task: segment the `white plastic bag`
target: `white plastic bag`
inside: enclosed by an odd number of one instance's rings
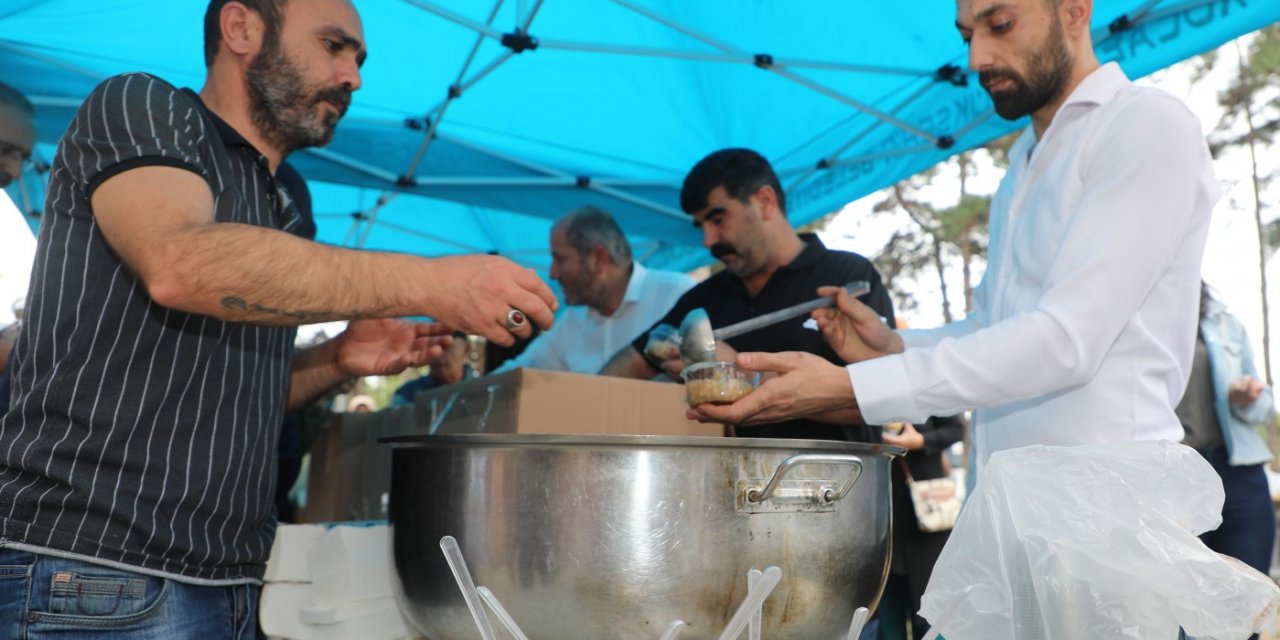
[[[1267,576],[1206,548],[1196,536],[1219,526],[1224,496],[1221,482],[1212,467],[1193,449],[1169,442],[1137,442],[1073,447],[1034,446],[993,454],[938,560],[922,602],[921,613],[949,640],[1104,640],[1109,639],[1176,640],[1180,626],[1197,639],[1240,640],[1272,623],[1280,590]]]

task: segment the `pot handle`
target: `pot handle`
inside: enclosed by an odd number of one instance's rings
[[[863,462],[858,456],[837,454],[798,454],[785,459],[778,467],[763,489],[753,488],[746,491],[746,501],[754,503],[763,503],[772,496],[787,473],[797,466],[809,464],[841,464],[853,466],[853,470],[845,481],[837,488],[824,488],[818,499],[824,504],[832,504],[846,497],[860,477],[863,469]]]

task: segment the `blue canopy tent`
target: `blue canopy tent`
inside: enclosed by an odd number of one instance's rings
[[[966,70],[966,50],[955,30],[953,0],[918,0],[910,3],[737,0],[356,0],[363,16],[370,53],[362,88],[330,147],[297,153],[290,159],[311,182],[322,242],[432,256],[493,250],[544,272],[548,265],[547,232],[551,221],[579,205],[594,204],[613,212],[648,265],[686,270],[711,260],[677,202],[683,173],[706,152],[726,146],[754,147],[772,160],[782,176],[793,224],[805,224],[859,197],[1018,127],[993,116],[988,98]],[[0,5],[0,78],[29,94],[37,106],[41,149],[47,158],[79,102],[102,77],[129,70],[151,71],[179,85],[199,87],[203,77],[201,20],[205,1],[7,0]],[[1132,77],[1142,76],[1280,19],[1278,0],[1094,0],[1095,42],[1103,59],[1118,60]],[[26,211],[40,210],[39,179],[35,176],[9,191]]]

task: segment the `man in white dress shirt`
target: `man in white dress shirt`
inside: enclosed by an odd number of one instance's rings
[[[1090,39],[1091,0],[958,0],[956,26],[970,48],[970,63],[1003,118],[1031,117],[1031,123],[1010,153],[1011,166],[994,199],[990,215],[991,238],[986,275],[974,295],[974,312],[965,319],[934,330],[893,332],[860,302],[841,297],[839,308],[815,314],[828,340],[851,365],[842,368],[806,354],[743,354],[739,361],[748,368],[783,372],[734,405],[692,409],[690,417],[734,423],[767,422],[855,407],[871,425],[974,410],[976,457],[980,468],[993,452],[1032,444],[1069,445],[1183,437],[1174,410],[1188,379],[1195,339],[1200,267],[1212,207],[1219,194],[1199,122],[1178,99],[1161,91],[1133,85],[1115,63],[1100,65]]]
[[[494,373],[508,371],[519,367],[596,374],[610,357],[659,320],[695,282],[683,273],[647,269],[633,259],[630,246],[621,229],[607,212],[593,207],[584,207],[560,219],[552,229],[550,240],[553,261],[550,274],[562,287],[566,308],[552,329],[534,339],[522,353],[496,369]]]

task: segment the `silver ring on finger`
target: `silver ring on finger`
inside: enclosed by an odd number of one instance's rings
[[[513,308],[509,310],[505,318],[504,327],[510,331],[514,331],[523,326],[526,322],[526,316],[522,311]]]

